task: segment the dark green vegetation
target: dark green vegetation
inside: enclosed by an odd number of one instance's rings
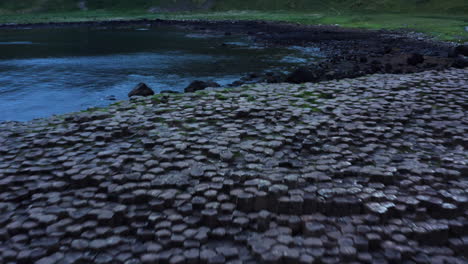
[[[362,0],[331,0],[325,1],[311,0],[208,0],[89,0],[1,0],[0,5],[0,23],[83,21],[113,19],[156,18],[171,19],[251,19],[296,22],[303,24],[336,24],[347,27],[400,29],[407,28],[430,34],[444,40],[451,40],[464,41],[468,40],[468,33],[464,29],[468,24],[468,2],[464,0],[452,0],[448,1],[434,0],[384,0],[380,1]],[[89,11],[81,11],[85,6]]]
[[[378,1],[372,0],[329,0],[325,1],[321,0],[91,0],[23,0],[19,1],[15,0],[2,0],[0,4],[0,9],[13,10],[70,11],[78,9],[81,3],[90,9],[105,9],[110,10],[123,9],[127,10],[129,9],[138,10],[154,7],[173,10],[204,9],[208,9],[217,11],[236,10],[291,10],[296,11],[300,10],[315,11],[331,11],[339,13],[350,11],[374,11],[419,13],[424,12],[431,13],[468,14],[468,5],[465,0],[450,0],[446,1],[436,0],[382,0]]]

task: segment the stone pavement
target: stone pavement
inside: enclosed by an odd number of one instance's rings
[[[303,85],[279,84],[260,84],[228,90],[221,89],[181,95],[160,95],[120,102],[109,107],[28,122],[0,124],[0,263],[123,263],[127,264],[148,263],[468,263],[468,257],[468,70],[451,69],[441,72],[426,72],[404,75],[380,75]]]

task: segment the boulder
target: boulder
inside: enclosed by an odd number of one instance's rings
[[[392,53],[393,49],[393,48],[389,46],[385,46],[383,52],[384,54],[388,54]]]
[[[424,56],[418,53],[414,53],[410,55],[407,60],[407,64],[410,65],[415,66],[424,62]]]
[[[457,57],[459,58],[455,58],[452,64],[452,67],[462,69],[468,67],[468,59],[461,57]]]
[[[260,76],[260,74],[256,73],[250,73],[248,76],[248,78],[253,79],[261,77]]]
[[[203,81],[198,80],[194,81],[188,86],[183,91],[187,93],[194,92],[210,87],[220,87],[220,85],[218,83],[210,81]]]
[[[319,80],[319,78],[316,74],[316,73],[306,67],[300,67],[287,76],[287,82],[294,83],[299,84],[297,83],[313,82]]]
[[[139,83],[138,85],[129,92],[128,97],[139,96],[151,96],[155,94],[153,90],[150,88],[144,83]]]
[[[267,72],[264,77],[262,81],[264,82],[271,83],[280,83],[285,81],[285,77],[283,74],[274,72]]]
[[[455,50],[454,49],[456,55],[459,55],[468,56],[468,45],[460,45],[456,47]]]
[[[246,83],[241,81],[237,80],[239,81],[235,81],[229,85],[232,87],[238,87],[243,85],[244,84]]]
[[[162,94],[178,94],[181,92],[170,90],[163,90],[159,93]]]

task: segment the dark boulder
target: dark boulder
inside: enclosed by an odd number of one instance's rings
[[[287,76],[286,80],[290,83],[296,83],[314,82],[319,80],[319,76],[313,71],[310,69],[306,67],[300,67]]]
[[[283,74],[279,73],[267,72],[264,77],[263,82],[272,83],[279,83],[284,82],[285,78]]]
[[[128,97],[139,96],[150,96],[155,94],[153,90],[150,88],[144,83],[139,83],[136,87],[129,92]]]
[[[455,58],[452,64],[452,67],[461,69],[464,68],[468,67],[468,59],[461,57],[457,57],[459,58]]]
[[[454,50],[456,55],[459,55],[468,56],[468,45],[461,45],[457,46]]]
[[[170,90],[163,90],[159,93],[162,94],[178,94],[181,92]]]
[[[387,73],[391,73],[393,68],[393,65],[389,63],[386,63],[384,66],[385,72]]]
[[[236,87],[241,86],[246,83],[242,81],[237,80],[239,81],[235,81],[229,85],[232,87]]]
[[[407,60],[407,64],[410,65],[415,66],[424,62],[424,56],[418,53],[414,53],[409,56]]]
[[[251,73],[247,76],[251,79],[259,78],[260,76],[260,74],[256,73]]]
[[[389,46],[385,46],[387,47],[384,47],[383,53],[386,54],[392,53],[393,49],[393,48]]]
[[[195,80],[197,81],[193,81],[189,86],[184,89],[184,92],[188,93],[193,92],[199,91],[209,87],[220,87],[220,85],[218,83],[210,81],[203,81]]]

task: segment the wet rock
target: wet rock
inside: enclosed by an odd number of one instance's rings
[[[285,81],[285,76],[283,74],[279,73],[267,72],[263,78],[263,82],[270,83],[280,83]]]
[[[117,98],[113,95],[108,95],[110,96],[106,96],[106,100],[115,101],[116,99]]]
[[[424,56],[418,53],[413,53],[408,57],[407,62],[408,64],[414,66],[420,64],[424,62]]]
[[[160,94],[178,94],[181,92],[170,90],[164,90],[160,91]]]
[[[154,91],[145,84],[143,83],[139,83],[138,85],[129,92],[128,97],[139,96],[150,96],[155,94]]]
[[[241,86],[244,84],[245,84],[245,82],[238,80],[233,82],[229,85],[232,87],[236,87]]]
[[[23,123],[0,123],[0,263],[260,263],[370,263],[431,262],[466,263],[468,187],[464,177],[468,169],[463,145],[466,110],[466,69],[452,69],[444,71],[429,71],[416,74],[394,75],[380,74],[354,79],[297,85],[289,84],[259,85],[223,91],[230,100],[217,100],[216,93],[208,93],[204,96],[183,95],[165,100],[138,98],[108,107],[108,113],[69,114],[67,118],[52,118]]]
[[[306,67],[300,67],[287,76],[286,80],[291,83],[297,83],[295,84],[310,82],[314,82],[318,80],[320,76],[317,76],[317,73],[310,69]]]
[[[220,87],[220,85],[218,83],[210,81],[204,81],[196,80],[189,84],[184,90],[185,93],[190,93],[195,92],[200,90],[204,90],[205,88],[212,87]]]
[[[461,69],[468,67],[468,58],[467,58],[458,57],[454,59],[452,66],[453,67]]]
[[[323,224],[314,222],[308,222],[304,224],[304,229],[303,231],[305,235],[312,236],[318,236],[322,235],[325,229],[325,227]]]
[[[468,56],[468,45],[460,45],[456,47],[455,46],[454,53],[456,56],[460,55],[464,56]]]

